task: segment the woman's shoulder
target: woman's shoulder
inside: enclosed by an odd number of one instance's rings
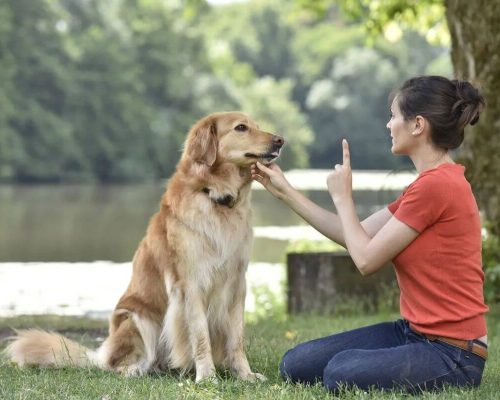
[[[470,186],[464,175],[465,168],[459,164],[446,163],[438,166],[438,167],[423,171],[407,189],[406,192],[418,192],[433,197],[453,196],[459,188],[466,186],[466,187],[470,187]]]
[[[464,174],[465,170],[464,166],[460,164],[450,163],[445,163],[436,167],[422,172],[417,178],[414,182],[415,184],[428,185],[446,186],[453,185],[460,183],[467,182]]]

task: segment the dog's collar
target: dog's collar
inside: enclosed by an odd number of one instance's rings
[[[229,208],[233,208],[237,201],[237,198],[234,197],[230,194],[214,199],[209,196],[210,199],[215,203],[219,205],[225,206]],[[202,188],[202,192],[208,195],[210,194],[210,189],[206,187]]]

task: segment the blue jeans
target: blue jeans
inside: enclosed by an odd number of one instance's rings
[[[413,392],[438,389],[445,384],[460,386],[478,386],[481,381],[485,360],[476,354],[439,341],[431,341],[410,329],[407,321],[400,320],[393,322],[386,322],[341,333],[299,344],[285,354],[279,368],[282,377],[293,382],[312,384],[322,381],[327,390],[336,391],[342,387],[357,387],[364,390],[372,388],[387,389],[399,388]]]

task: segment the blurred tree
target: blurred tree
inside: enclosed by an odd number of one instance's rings
[[[141,180],[169,176],[177,162],[185,135],[190,125],[202,113],[194,103],[194,87],[198,76],[210,69],[203,55],[201,39],[190,34],[181,15],[182,8],[171,7],[160,1],[132,0],[104,2],[93,0],[83,3],[77,0],[66,0],[64,4],[68,15],[71,38],[79,51],[75,59],[80,81],[72,109],[82,146],[93,167],[93,174],[101,181]]]
[[[308,167],[309,157],[307,149],[313,138],[313,134],[310,128],[305,115],[300,112],[298,105],[291,101],[291,94],[292,86],[290,81],[285,80],[277,81],[269,76],[255,81],[247,87],[239,90],[236,96],[240,104],[240,108],[244,110],[257,120],[262,129],[285,136],[285,148],[280,157],[280,164],[284,169]]]
[[[196,4],[187,3],[186,8],[173,2],[142,0],[126,0],[126,6],[122,8],[122,19],[124,24],[129,27],[131,39],[135,53],[135,63],[141,67],[138,81],[144,85],[145,96],[153,111],[150,117],[150,128],[153,134],[148,151],[148,156],[154,163],[159,176],[167,176],[171,174],[178,160],[186,134],[192,124],[203,115],[211,111],[206,108],[211,98],[220,99],[222,104],[228,97],[224,86],[220,85],[213,73],[213,68],[207,57],[202,34],[192,27],[198,25]],[[201,3],[197,6],[204,8],[205,4]]]
[[[287,145],[280,158],[280,163],[283,168],[303,168],[309,165],[308,147],[313,137],[306,115],[293,100],[293,92],[295,85],[292,72],[298,56],[291,51],[290,30],[283,22],[283,14],[277,12],[276,7],[286,2],[273,0],[268,2],[258,1],[247,4],[235,4],[214,9],[206,18],[201,28],[205,35],[209,57],[216,73],[236,107],[248,113],[259,122],[262,129],[284,135]]]
[[[335,58],[343,55],[349,48],[363,45],[363,32],[360,24],[348,26],[341,25],[341,21],[334,19],[330,19],[326,21],[319,21],[312,23],[308,23],[307,26],[300,29],[295,36],[292,45],[295,63],[294,79],[296,83],[294,90],[294,97],[300,104],[304,105],[310,88],[317,79],[321,79],[329,75]]]
[[[383,0],[375,2],[367,0],[296,0],[297,4],[325,13],[327,9],[335,4],[341,4],[345,10],[355,17],[363,21],[366,28],[374,34],[382,32],[386,35],[405,26],[417,27],[426,32],[428,39],[447,42],[451,36],[452,58],[454,73],[457,78],[469,80],[481,87],[487,106],[478,124],[467,129],[466,139],[461,151],[461,156],[481,207],[485,212],[493,234],[500,235],[500,158],[500,141],[495,139],[499,136],[500,104],[498,94],[500,87],[500,64],[497,59],[500,52],[500,34],[497,27],[500,23],[500,0],[470,2],[466,0],[425,0],[417,2],[409,0]]]
[[[500,0],[469,2],[461,0],[445,0],[446,16],[451,35],[452,49],[452,59],[456,76],[462,78],[470,80],[481,86],[486,102],[486,109],[480,119],[478,124],[467,132],[462,154],[464,160],[467,167],[467,173],[477,194],[481,206],[490,222],[490,229],[496,236],[500,236],[500,101],[499,97],[500,89],[500,34],[498,30],[500,23]]]
[[[0,80],[2,83],[0,89],[0,180],[5,180],[12,179],[15,173],[14,164],[18,164],[22,161],[23,153],[23,144],[20,138],[12,128],[10,122],[15,116],[14,96],[16,92],[15,90],[14,79],[17,68],[14,57],[9,46],[12,29],[12,13],[10,8],[7,3],[0,3]]]
[[[75,72],[75,80],[68,103],[68,117],[74,127],[79,144],[90,166],[91,174],[96,180],[103,182],[139,179],[152,176],[154,172],[147,150],[151,135],[148,125],[150,112],[144,101],[144,89],[139,77],[140,72],[135,60],[133,48],[127,39],[127,33],[120,21],[116,1],[104,3],[92,0],[85,2],[74,0],[66,0],[62,3],[66,17],[68,46],[72,51],[72,66]]]
[[[21,181],[60,180],[64,174],[79,168],[78,164],[83,162],[71,125],[60,116],[64,113],[69,87],[72,79],[71,71],[64,67],[68,61],[64,48],[62,36],[57,28],[58,16],[49,1],[9,0],[0,5],[1,30],[0,41],[2,49],[0,61],[4,78],[1,91],[0,100],[3,104],[0,115],[1,138],[0,163],[2,177]]]
[[[239,36],[235,41],[233,45],[236,58],[243,62],[247,62],[253,66],[253,68],[258,76],[271,76],[280,79],[290,75],[289,69],[293,64],[294,59],[290,46],[293,41],[293,32],[288,26],[280,21],[281,16],[280,10],[269,7],[259,8],[254,12],[249,14],[250,18],[250,23],[256,39],[252,42],[256,45],[251,47],[244,42],[245,35]]]
[[[310,111],[310,119],[317,138],[311,148],[311,162],[314,166],[324,168],[330,167],[337,160],[341,159],[341,141],[344,137],[350,140],[353,164],[359,169],[377,169],[386,168],[393,169],[408,168],[411,164],[407,158],[388,157],[388,132],[386,128],[389,113],[388,95],[404,78],[426,71],[428,59],[438,59],[444,49],[425,45],[425,40],[415,33],[406,33],[403,40],[389,45],[386,41],[377,41],[373,47],[351,47],[333,60],[331,71],[324,78],[313,83],[308,94],[306,105]],[[432,68],[441,73],[450,73],[446,68],[449,63],[443,67],[435,64]]]
[[[289,143],[281,161],[284,168],[307,167],[312,153],[311,166],[330,166],[339,147],[335,138],[345,135],[355,140],[359,167],[387,168],[394,167],[392,158],[373,153],[373,141],[385,141],[385,98],[390,82],[402,78],[404,71],[423,71],[423,61],[430,62],[435,71],[443,67],[442,49],[430,50],[429,46],[405,36],[403,40],[411,45],[411,51],[386,41],[378,41],[371,50],[363,50],[363,34],[360,23],[346,21],[339,7],[330,7],[324,17],[296,8],[295,3],[282,0],[261,0],[212,8],[202,0],[191,0],[187,2],[156,0],[42,0],[35,2],[7,0],[0,5],[0,75],[5,81],[0,91],[0,179],[29,181],[92,180],[103,182],[154,179],[168,176],[175,167],[187,130],[202,115],[215,111],[238,109],[249,112],[265,129],[283,134]],[[367,80],[373,69],[381,79]]]
[[[176,165],[186,133],[192,123],[206,112],[207,99],[218,97],[222,103],[231,96],[225,94],[226,87],[212,73],[213,66],[208,62],[201,35],[191,27],[198,23],[198,6],[160,0],[111,0],[107,2],[71,0],[42,0],[35,2],[24,0],[9,0],[0,4],[0,76],[5,80],[0,89],[0,179],[22,181],[96,180],[102,182],[140,180],[169,176]]]
[[[247,91],[251,80],[271,76],[277,81],[286,80],[290,86],[290,96],[298,105],[297,110],[304,114],[315,135],[308,150],[309,164],[314,167],[330,167],[340,154],[340,139],[347,136],[353,143],[353,156],[356,168],[406,168],[409,164],[407,159],[388,157],[387,131],[385,127],[388,110],[387,96],[390,90],[411,73],[423,73],[429,62],[438,59],[447,50],[442,47],[431,46],[417,34],[406,34],[400,44],[381,39],[376,41],[371,49],[366,49],[363,28],[360,23],[347,22],[340,8],[332,6],[321,15],[298,8],[293,3],[282,0],[255,1],[216,8],[207,18],[205,31],[211,54],[219,55],[212,58],[214,65],[228,77],[239,75],[238,79]],[[283,132],[293,145],[297,136],[292,126],[292,130]],[[281,55],[280,63],[270,55]],[[442,65],[434,62],[434,69],[441,69]],[[228,66],[223,70],[221,63]],[[277,92],[271,97],[276,100]],[[273,104],[268,101],[262,104]]]
[[[380,169],[381,159],[390,158],[383,163],[385,167],[396,168],[399,159],[388,157],[388,137],[385,125],[387,121],[388,107],[387,95],[393,86],[399,74],[395,65],[383,57],[373,49],[353,47],[342,56],[335,59],[329,76],[325,79],[315,82],[312,86],[307,99],[307,105],[311,111],[311,119],[317,137],[312,147],[311,156],[316,167],[329,168],[337,161],[342,159],[341,144],[342,138],[348,138],[352,151],[352,163],[359,169]]]

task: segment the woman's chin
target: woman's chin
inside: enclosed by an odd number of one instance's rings
[[[400,151],[402,150],[399,148],[394,144],[392,144],[391,149],[391,153],[395,155],[404,155],[404,153]]]

